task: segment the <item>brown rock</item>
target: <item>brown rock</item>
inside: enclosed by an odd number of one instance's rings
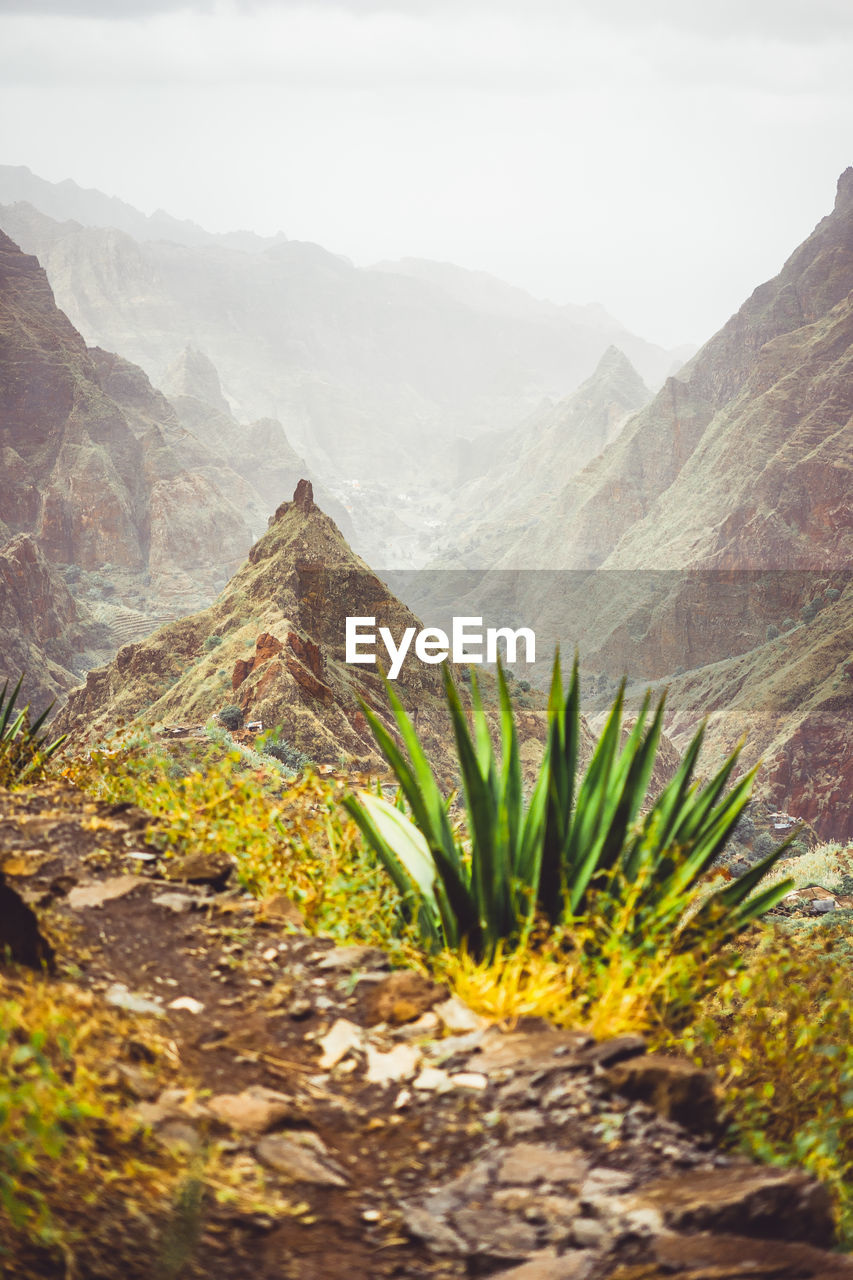
[[[447,997],[447,988],[437,984],[415,971],[402,970],[391,974],[380,982],[373,984],[361,999],[361,1011],[367,1026],[382,1022],[398,1026],[413,1021],[440,1001]]]
[[[255,657],[252,664],[253,668],[275,656],[283,650],[284,646],[280,640],[269,632],[264,632],[257,637]]]
[[[288,670],[301,688],[312,697],[317,699],[326,705],[330,705],[333,701],[334,697],[332,689],[309,670],[292,654],[287,653],[284,660]]]
[[[232,690],[236,690],[245,680],[251,670],[252,666],[251,662],[243,659],[237,659],[234,666],[232,674]]]
[[[207,884],[218,890],[224,888],[234,868],[232,860],[225,853],[209,852],[197,852],[173,858],[166,864],[165,877],[169,880],[193,884]]]
[[[710,1073],[682,1059],[656,1054],[650,1054],[621,1061],[608,1068],[605,1078],[615,1091],[626,1097],[646,1103],[660,1114],[695,1132],[713,1132],[717,1125],[717,1113],[713,1082]]]
[[[344,1171],[327,1159],[321,1159],[314,1143],[305,1141],[311,1135],[303,1135],[287,1138],[277,1135],[270,1135],[261,1139],[255,1150],[260,1161],[292,1181],[309,1183],[320,1186],[343,1187],[347,1185],[348,1179]]]
[[[574,1250],[559,1257],[543,1252],[536,1253],[521,1265],[501,1272],[501,1280],[587,1280],[591,1273],[596,1259],[594,1254],[586,1250]]]
[[[288,634],[288,644],[293,652],[310,670],[318,679],[322,679],[324,675],[324,662],[320,646],[309,638],[303,639],[291,630]]]
[[[544,1181],[580,1186],[589,1165],[588,1159],[578,1150],[558,1150],[544,1145],[521,1142],[515,1145],[504,1158],[499,1168],[498,1179],[501,1184],[528,1185]]]
[[[743,1235],[802,1241],[822,1246],[832,1246],[834,1233],[830,1196],[825,1188],[806,1173],[746,1165],[662,1179],[644,1187],[631,1198],[631,1207],[651,1206],[660,1210],[667,1226],[675,1230],[694,1231],[710,1230]]]
[[[660,1280],[674,1276],[687,1280],[849,1280],[853,1275],[853,1260],[800,1243],[704,1233],[685,1236],[667,1233],[655,1240],[652,1246],[654,1261],[643,1265],[620,1267],[611,1274],[611,1280]]]
[[[231,1128],[242,1132],[265,1133],[292,1114],[292,1101],[285,1095],[261,1086],[253,1086],[237,1094],[223,1094],[212,1097],[207,1104],[209,1110],[219,1120]]]

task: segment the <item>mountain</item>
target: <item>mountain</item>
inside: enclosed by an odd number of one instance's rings
[[[245,480],[210,454],[181,426],[173,409],[137,366],[101,350],[91,350],[57,306],[41,265],[0,232],[0,545],[20,534],[31,535],[45,559],[62,572],[74,596],[92,608],[98,620],[144,629],[147,616],[184,611],[208,602],[242,560],[265,516],[264,505]]]
[[[529,564],[547,564],[569,569],[610,568],[739,568],[808,569],[844,566],[851,555],[850,484],[853,365],[853,167],[840,177],[834,210],[788,260],[777,277],[760,286],[733,317],[625,428],[615,443],[557,494],[512,556]]]
[[[555,404],[547,404],[519,428],[475,441],[472,452],[479,457],[481,474],[455,492],[452,515],[437,552],[456,564],[492,566],[501,562],[527,528],[535,523],[543,506],[562,488],[568,477],[580,471],[615,439],[628,418],[650,400],[652,395],[624,353],[613,345],[606,350],[593,373],[574,393]],[[470,471],[476,466],[473,457],[468,464]]]
[[[817,597],[821,606],[812,617],[745,653],[673,679],[669,692],[670,714],[667,721],[669,735],[682,747],[697,722],[708,715],[707,744],[709,759],[728,751],[741,737],[745,737],[744,767],[763,761],[759,779],[760,793],[777,808],[809,822],[824,839],[853,840],[853,815],[849,802],[853,778],[853,583],[826,589]]]
[[[62,578],[45,558],[34,539],[27,534],[18,534],[0,549],[0,682],[12,689],[23,672],[25,680],[17,705],[21,709],[28,701],[38,713],[50,702],[61,697],[77,684],[89,667],[106,661],[113,651],[107,628],[97,623],[90,609],[81,601],[76,601]]]
[[[49,215],[24,201],[2,207],[0,225],[44,264],[60,304],[89,343],[113,350],[140,365],[157,385],[189,344],[206,353],[220,374],[225,399],[240,420],[274,418],[282,422],[299,455],[323,478],[393,485],[395,489],[444,485],[456,477],[456,438],[514,426],[548,397],[562,397],[587,377],[611,342],[631,352],[644,375],[657,383],[673,363],[673,354],[634,338],[595,308],[563,308],[531,300],[528,308],[461,301],[458,288],[397,272],[362,270],[315,244],[281,241],[255,253],[215,243],[191,244],[135,238],[121,229],[76,223],[80,208],[61,213],[52,195]]]
[[[28,167],[0,165],[0,204],[28,203],[50,217],[61,221],[72,220],[86,226],[118,229],[140,241],[164,239],[189,246],[221,244],[249,251],[259,251],[287,238],[280,231],[276,237],[262,237],[248,231],[239,231],[223,235],[210,233],[192,221],[176,219],[161,209],[150,215],[145,215],[124,201],[90,188],[83,188],[69,178],[56,184],[34,175]]]
[[[853,551],[853,168],[840,177],[834,209],[785,263],[778,276],[758,288],[735,315],[651,401],[628,419],[615,440],[574,476],[570,451],[555,492],[529,504],[513,529],[486,518],[479,532],[470,520],[455,548],[444,548],[444,561],[463,565],[492,550],[499,569],[485,575],[459,609],[473,614],[496,609],[537,631],[537,642],[578,648],[586,670],[617,678],[627,671],[640,689],[650,680],[671,682],[666,728],[680,746],[705,713],[712,712],[708,761],[733,748],[744,730],[750,731],[750,758],[765,757],[760,785],[776,804],[811,818],[823,836],[852,834],[840,797],[845,793],[853,687],[841,667],[851,644],[850,577]],[[524,453],[502,479],[494,506],[500,512],[513,481],[522,493],[527,476]]]
[[[162,387],[182,426],[218,459],[221,466],[239,474],[251,487],[256,505],[259,497],[263,517],[254,532],[257,537],[266,525],[267,516],[280,504],[282,494],[291,492],[300,477],[306,476],[311,479],[323,506],[348,536],[353,532],[348,512],[314,475],[304,460],[292,447],[280,422],[271,418],[263,418],[249,424],[237,422],[223,394],[217,370],[210,359],[198,349],[189,344],[162,378]]]
[[[345,663],[345,633],[347,616],[372,617],[398,640],[406,626],[420,629],[420,622],[350,549],[332,520],[315,505],[311,484],[300,480],[292,501],[280,506],[243,566],[211,607],[167,625],[146,639],[124,646],[109,666],[89,672],[85,686],[72,692],[56,723],[58,729],[96,739],[107,734],[119,720],[159,725],[202,723],[231,703],[239,706],[246,720],[260,720],[267,729],[277,727],[285,741],[317,761],[337,764],[343,756],[352,764],[372,769],[381,763],[358,700],[365,699],[392,728],[378,666]],[[410,653],[394,686],[413,717],[430,757],[447,775],[453,764],[452,733],[445,709],[442,680],[437,666],[423,664]],[[541,756],[545,715],[540,708],[521,715],[522,761],[528,769]],[[585,729],[584,746],[588,754],[592,739]]]

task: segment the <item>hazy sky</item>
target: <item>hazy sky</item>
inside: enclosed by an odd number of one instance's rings
[[[410,254],[487,270],[558,302],[600,301],[633,330],[666,344],[705,340],[832,207],[837,176],[853,159],[853,3],[849,0],[391,0],[172,3],[164,0],[0,0],[0,162],[24,164],[53,182],[69,176],[151,212],[158,206],[217,231],[243,227],[316,241],[363,264]]]

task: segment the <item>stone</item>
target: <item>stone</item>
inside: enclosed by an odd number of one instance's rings
[[[625,1059],[632,1058],[646,1053],[646,1041],[642,1036],[628,1033],[592,1044],[577,1051],[575,1061],[581,1066],[605,1068]]]
[[[447,998],[447,988],[435,983],[415,971],[401,970],[388,975],[372,986],[361,998],[361,1011],[367,1025],[382,1023],[395,1026],[413,1022],[440,1001]]]
[[[331,1160],[320,1158],[304,1141],[305,1135],[283,1137],[279,1135],[266,1135],[256,1146],[255,1153],[259,1161],[294,1182],[304,1182],[319,1186],[334,1187],[346,1187],[349,1180],[345,1172]]]
[[[665,1178],[646,1185],[626,1201],[626,1208],[650,1207],[659,1210],[668,1228],[688,1231],[714,1230],[726,1233],[803,1241],[825,1247],[833,1243],[834,1231],[830,1197],[827,1189],[806,1173],[748,1165],[732,1165],[723,1169],[685,1173],[677,1177]]]
[[[589,1160],[582,1152],[575,1150],[558,1150],[544,1145],[521,1142],[512,1147],[504,1156],[498,1172],[498,1179],[501,1184],[529,1185],[545,1181],[580,1186],[589,1166]]]
[[[158,1017],[164,1017],[163,1007],[153,999],[131,992],[123,983],[114,983],[109,986],[104,994],[104,998],[107,1004],[126,1011],[141,1014],[151,1014]]]
[[[488,1086],[489,1082],[487,1077],[481,1073],[473,1072],[457,1072],[450,1075],[449,1079],[453,1088],[477,1092],[483,1092]]]
[[[468,1251],[465,1241],[441,1218],[420,1207],[403,1205],[404,1216],[403,1225],[409,1234],[421,1240],[434,1252],[438,1254],[464,1256]]]
[[[193,997],[183,996],[175,999],[168,1004],[167,1008],[172,1010],[181,1011],[185,1011],[194,1014],[200,1014],[204,1009],[204,1004]]]
[[[361,1047],[364,1039],[364,1033],[361,1027],[347,1019],[339,1018],[332,1026],[328,1033],[319,1039],[318,1043],[323,1052],[319,1065],[324,1072],[330,1070],[335,1066],[354,1048]]]
[[[74,887],[69,893],[67,899],[68,905],[74,909],[84,909],[92,907],[99,907],[106,902],[126,895],[140,885],[148,883],[146,878],[128,874],[97,881],[93,881]]]
[[[602,1251],[609,1247],[612,1240],[612,1236],[603,1223],[596,1218],[582,1216],[576,1218],[571,1229],[571,1238],[578,1248]]]
[[[491,1258],[512,1261],[523,1259],[537,1249],[537,1234],[535,1229],[525,1222],[509,1218],[497,1209],[465,1207],[452,1214],[452,1224],[465,1239],[471,1252]]]
[[[685,1060],[660,1054],[648,1054],[617,1062],[606,1070],[606,1082],[617,1092],[628,1098],[644,1102],[661,1115],[694,1132],[705,1133],[715,1131],[718,1125],[717,1108],[712,1076],[706,1071]]]
[[[166,879],[193,884],[208,885],[216,891],[224,888],[234,869],[233,860],[225,854],[218,852],[196,852],[172,858],[166,861],[164,874]]]
[[[207,1103],[208,1110],[219,1120],[236,1131],[251,1133],[265,1133],[293,1114],[292,1098],[262,1086],[253,1086],[237,1094],[222,1094],[213,1096]]]
[[[208,900],[198,896],[174,891],[176,892],[165,892],[155,895],[152,899],[152,904],[177,914],[182,914],[195,910],[199,910],[210,905]]]
[[[320,971],[338,971],[348,973],[361,969],[389,967],[390,962],[386,953],[379,948],[363,945],[354,945],[334,948],[324,955],[317,966]]]
[[[367,1070],[365,1078],[368,1082],[383,1086],[408,1078],[414,1074],[420,1062],[420,1053],[410,1045],[398,1044],[389,1052],[383,1053],[367,1043],[365,1050],[367,1061]]]
[[[686,1280],[714,1280],[718,1277],[735,1280],[748,1277],[758,1280],[846,1280],[853,1278],[853,1259],[823,1251],[807,1244],[782,1240],[754,1239],[736,1235],[703,1233],[680,1235],[668,1232],[655,1239],[652,1246],[653,1259],[666,1275],[683,1275]]]
[[[447,1092],[454,1088],[447,1072],[435,1067],[425,1066],[413,1082],[413,1087],[418,1090],[426,1092]]]
[[[433,1009],[447,1030],[452,1034],[465,1034],[479,1031],[488,1026],[488,1020],[476,1014],[461,1000],[456,996],[451,996],[447,1000],[433,1005]]]
[[[593,1253],[585,1251],[575,1251],[559,1256],[543,1251],[536,1251],[521,1265],[500,1272],[500,1280],[586,1280],[591,1274],[597,1259]]]

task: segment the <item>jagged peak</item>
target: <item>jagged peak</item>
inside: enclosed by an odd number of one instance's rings
[[[853,166],[848,166],[839,177],[837,185],[837,193],[834,207],[836,212],[844,210],[848,208],[853,208]]]

